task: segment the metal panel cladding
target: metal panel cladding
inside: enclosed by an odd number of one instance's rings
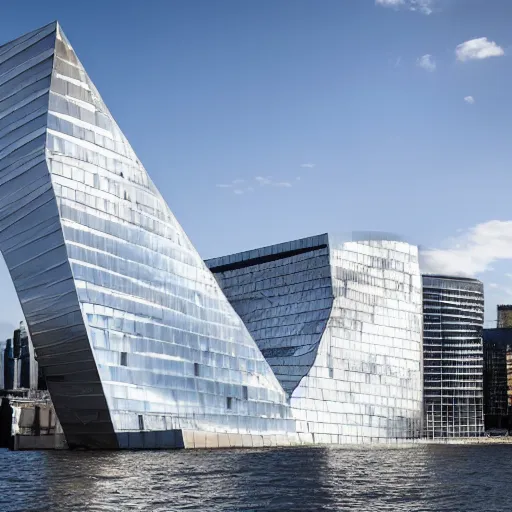
[[[55,407],[69,444],[93,447],[161,447],[174,443],[165,433],[180,430],[245,434],[281,434],[295,430],[284,392],[261,353],[159,193],[111,115],[57,22],[0,47],[0,246],[15,285]],[[161,432],[161,436],[140,435],[146,432]]]
[[[483,397],[483,348],[482,335],[484,311],[484,300],[483,285],[479,280],[447,276],[423,275],[424,328],[424,392],[425,434],[427,438],[470,437],[482,435],[484,430]]]
[[[207,261],[229,299],[246,324],[289,396],[300,437],[304,442],[339,443],[389,442],[420,437],[422,428],[422,296],[417,247],[388,237],[372,235],[343,237],[327,235],[313,237]]]

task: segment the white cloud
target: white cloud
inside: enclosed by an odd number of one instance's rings
[[[229,183],[217,184],[216,187],[225,189],[229,189],[236,195],[241,195],[250,192],[254,192],[255,190],[254,186],[242,179],[236,179]],[[267,186],[279,188],[289,188],[293,186],[292,182],[288,181],[277,181],[273,180],[271,176],[256,176],[254,179],[256,185],[259,185],[259,188]],[[247,182],[247,186],[243,185]]]
[[[465,98],[464,96],[464,101],[468,103],[469,104],[473,105],[475,102],[475,101],[474,97],[470,96],[466,96]]]
[[[473,276],[492,269],[491,264],[499,260],[512,260],[512,221],[491,220],[473,227],[454,238],[442,249],[430,249],[421,251],[421,263],[422,271],[426,273],[435,273],[466,276]]]
[[[292,183],[287,181],[283,181],[279,182],[278,181],[274,181],[271,176],[264,177],[262,176],[257,176],[256,178],[255,176],[255,181],[261,186],[265,186],[282,187],[287,188],[292,187]]]
[[[315,167],[317,165],[313,163],[305,163],[300,165],[301,168],[309,168],[311,169]]]
[[[499,285],[496,283],[489,283],[489,288],[499,288]]]
[[[241,179],[236,179],[231,182],[232,183],[217,184],[216,187],[221,188],[232,188],[236,185],[239,185],[245,182],[245,180]]]
[[[455,51],[457,59],[463,62],[469,60],[479,60],[491,57],[504,56],[504,50],[493,41],[490,41],[485,37],[470,40],[458,45]]]
[[[434,59],[431,54],[427,54],[417,59],[417,65],[427,71],[432,72],[436,70],[436,63]]]
[[[387,7],[397,7],[405,4],[405,0],[376,0],[376,5],[381,5]]]
[[[266,177],[258,176],[254,179],[262,186],[271,185],[272,183],[270,177]]]
[[[433,7],[435,0],[375,0],[376,5],[379,5],[384,7],[399,8],[405,8],[411,11],[419,12],[423,14],[430,15],[433,11]]]

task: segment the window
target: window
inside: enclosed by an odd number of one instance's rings
[[[200,375],[199,369],[199,365],[198,363],[194,363],[194,376],[196,376],[196,377]]]
[[[120,362],[121,366],[127,366],[127,352],[121,352],[120,357]]]
[[[228,410],[231,410],[232,408],[232,397],[227,397],[227,401],[226,406]]]
[[[243,398],[244,400],[248,400],[248,388],[247,386],[243,386]]]
[[[138,415],[139,429],[139,430],[143,431],[144,429],[144,420],[143,415]]]

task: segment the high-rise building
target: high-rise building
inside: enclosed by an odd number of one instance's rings
[[[69,445],[93,448],[146,448],[182,446],[243,446],[294,442],[295,426],[284,391],[261,352],[165,202],[110,113],[57,22],[50,24],[0,47],[0,248],[16,289],[46,383]]]
[[[484,416],[486,429],[495,428],[508,428],[512,426],[512,328],[497,328],[495,329],[483,329],[484,378]]]
[[[497,308],[498,319],[497,320],[497,328],[512,328],[512,305],[498,305]]]
[[[469,437],[482,435],[484,430],[483,403],[483,355],[482,336],[484,305],[483,283],[475,279],[434,275],[423,275],[423,286],[424,331],[423,336],[424,356],[423,360],[424,374],[424,424],[426,438]]]
[[[13,390],[21,388],[34,390],[39,389],[38,374],[38,366],[33,346],[26,328],[24,322],[20,322],[20,327],[14,331],[12,340],[9,339],[1,344],[2,348],[1,362],[2,376],[0,389]]]
[[[14,388],[15,376],[15,361],[13,351],[12,339],[6,340],[3,356],[4,385],[3,388],[7,390],[10,390]]]
[[[0,390],[6,389],[4,387],[4,362],[5,354],[6,342],[1,340],[0,341]]]
[[[421,369],[422,347],[422,313],[421,280],[416,247],[389,237],[362,235],[344,238],[325,234],[206,261],[233,306],[244,322],[288,395],[301,439],[308,442],[331,443],[387,442],[420,437],[422,421],[422,384]]]
[[[33,346],[28,332],[23,321],[22,323],[21,321],[19,330],[20,346],[19,375],[19,387],[27,389],[38,389],[39,379],[38,364],[35,355]]]

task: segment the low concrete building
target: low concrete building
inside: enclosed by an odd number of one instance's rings
[[[49,396],[47,392],[29,393],[11,393],[3,397],[0,406],[0,447],[8,448],[12,450],[32,450],[63,449],[67,448],[65,437]]]

